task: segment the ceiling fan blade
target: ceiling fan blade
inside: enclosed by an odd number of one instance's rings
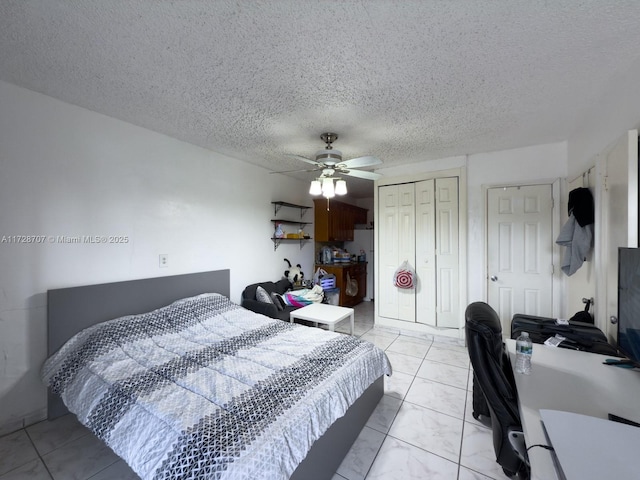
[[[339,174],[343,174],[354,177],[366,179],[371,180],[376,180],[382,177],[382,175],[377,173],[367,171],[357,170],[349,170],[347,171],[338,171]]]
[[[315,165],[319,165],[319,162],[307,158],[299,155],[290,154],[286,156],[292,157],[305,162],[308,163]]]
[[[382,164],[382,161],[376,157],[372,156],[363,156],[340,162],[340,165],[344,165],[347,168],[358,168]]]
[[[306,169],[299,169],[284,171],[271,171],[267,173],[272,174],[277,174],[275,173],[282,174],[286,173],[303,172],[311,172],[323,170],[321,166],[316,167],[318,168]]]

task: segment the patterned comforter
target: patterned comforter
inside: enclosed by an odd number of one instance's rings
[[[381,349],[354,337],[274,320],[247,310],[218,294],[205,294],[179,301],[149,313],[124,317],[99,324],[80,332],[45,362],[42,372],[43,381],[60,395],[71,412],[120,456],[144,479],[287,479],[306,455],[311,446],[380,375],[391,373],[389,362]]]

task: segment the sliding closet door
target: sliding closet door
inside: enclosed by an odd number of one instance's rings
[[[459,297],[459,205],[458,178],[437,178],[435,182],[436,240],[436,269],[437,301],[436,314],[438,327],[456,327],[460,326]]]
[[[390,283],[398,263],[398,230],[399,220],[398,216],[399,208],[399,196],[397,184],[378,188],[378,206],[379,210],[377,230],[378,238],[378,248],[379,275],[377,276],[378,288],[376,299],[381,317],[398,318],[398,296],[397,289]]]
[[[378,191],[379,226],[378,230],[378,245],[380,268],[377,298],[380,316],[434,326],[458,328],[460,324],[459,299],[459,215],[458,177],[425,180],[420,182],[380,187]],[[394,286],[392,280],[395,271],[406,259],[416,271],[418,280],[416,289],[400,289]]]
[[[436,221],[435,190],[435,179],[415,183],[416,203],[416,270],[418,278],[418,284],[416,290],[416,322],[436,326],[436,293],[438,289],[436,278],[436,236],[435,227]]]
[[[458,178],[440,178],[415,183],[416,197],[416,262],[419,281],[416,293],[416,322],[441,327],[458,327],[460,323],[459,300],[459,221]]]
[[[380,187],[378,195],[379,199],[379,221],[378,236],[379,264],[378,290],[379,314],[384,317],[415,322],[415,297],[414,290],[399,289],[393,285],[393,278],[395,271],[403,261],[408,260],[413,266],[415,262],[415,222],[414,189],[413,183]]]
[[[414,184],[404,184],[399,186],[399,218],[400,218],[398,235],[399,237],[399,253],[398,262],[396,268],[406,260],[415,268],[415,195]],[[414,289],[398,289],[399,308],[398,319],[406,321],[415,322],[416,316],[416,298]]]

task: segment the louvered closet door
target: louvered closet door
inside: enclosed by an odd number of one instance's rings
[[[434,189],[435,179],[415,183],[416,201],[416,270],[418,278],[418,283],[416,291],[416,322],[436,326],[436,293],[438,289],[436,281],[436,268],[435,195]]]
[[[436,283],[437,287],[436,314],[438,327],[456,327],[460,326],[459,297],[459,204],[458,178],[443,178],[435,180],[436,240]]]

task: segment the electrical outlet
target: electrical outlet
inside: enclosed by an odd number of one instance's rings
[[[159,267],[161,268],[168,267],[168,254],[160,254],[159,257]]]

